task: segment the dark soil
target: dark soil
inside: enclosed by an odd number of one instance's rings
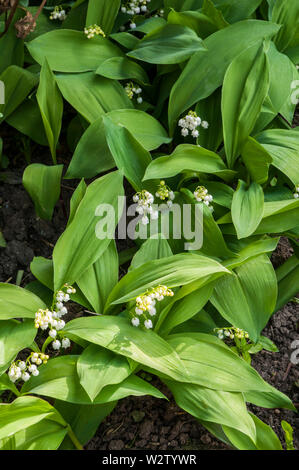
[[[120,401],[110,416],[101,424],[96,435],[87,445],[87,449],[150,449],[154,450],[179,449],[226,449],[227,447],[211,435],[192,417],[177,407],[165,387],[154,378],[153,383],[168,397],[169,401],[156,399],[151,397],[130,397]],[[30,273],[30,263],[34,256],[50,257],[55,243],[65,227],[69,201],[77,182],[71,181],[63,182],[61,201],[56,206],[52,222],[44,221],[36,217],[33,205],[22,186],[21,180],[24,164],[18,157],[6,172],[6,181],[0,184],[0,228],[8,245],[4,248],[0,248],[0,281],[15,283],[19,270],[24,271],[21,284],[23,286],[33,279]],[[298,328],[299,304],[290,303],[273,316],[264,332],[279,348],[279,353],[261,352],[253,357],[253,365],[265,380],[289,396],[298,407],[299,400],[299,377],[298,366],[290,365],[291,345],[294,340],[299,339]],[[270,425],[283,441],[280,423],[283,418],[295,428],[299,429],[296,413],[283,410],[270,410],[252,407],[257,416]],[[275,268],[289,257],[292,251],[287,240],[283,239],[272,259]],[[299,450],[299,436],[295,435],[295,446]]]

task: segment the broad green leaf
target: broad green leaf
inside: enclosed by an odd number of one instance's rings
[[[123,55],[119,48],[107,39],[100,37],[96,37],[88,40],[84,32],[64,29],[54,30],[40,36],[28,43],[26,45],[33,58],[41,65],[46,57],[51,70],[62,72],[84,72],[98,69],[100,63],[111,57]]]
[[[160,371],[173,379],[181,381],[188,380],[185,370],[178,356],[170,345],[153,331],[144,331],[131,325],[128,318],[124,318],[112,316],[96,316],[98,317],[80,318],[68,322],[64,330],[66,334],[71,334],[108,349],[113,352],[129,358],[137,362]]]
[[[96,180],[88,186],[86,193],[79,206],[72,222],[61,236],[56,244],[53,252],[54,272],[54,286],[55,290],[60,288],[66,282],[73,283],[79,279],[87,268],[91,266],[101,255],[107,248],[114,234],[115,227],[121,215],[119,212],[122,208],[118,208],[118,197],[123,195],[122,177],[119,172],[113,172],[102,177]],[[97,216],[105,217],[98,222]]]
[[[186,26],[190,28],[196,32],[202,39],[204,39],[215,32],[219,29],[216,25],[213,20],[206,15],[198,11],[188,11],[180,12],[171,10],[167,18],[168,23],[173,24]]]
[[[257,136],[257,140],[270,155],[272,158],[272,165],[277,168],[283,173],[292,181],[294,185],[298,184],[299,178],[298,176],[299,172],[299,161],[298,157],[299,145],[299,138],[298,131],[294,130],[272,129],[274,130],[267,130],[261,133]]]
[[[71,223],[80,204],[86,192],[87,186],[83,178],[80,183],[78,185],[75,191],[74,191],[70,200],[70,213],[67,226]]]
[[[24,62],[24,41],[16,37],[16,31],[14,25],[16,21],[23,17],[23,13],[21,9],[18,9],[12,19],[12,21],[7,32],[0,38],[0,48],[1,52],[0,67],[0,73],[6,70],[10,65],[16,65],[22,67]]]
[[[248,332],[250,337],[254,342],[257,341],[263,328],[265,327],[270,317],[274,311],[277,297],[277,282],[274,269],[267,255],[261,255],[245,262],[237,267],[233,276],[224,276],[217,281],[211,301],[223,317],[234,326],[241,328]]]
[[[115,20],[120,8],[121,0],[101,0],[100,2],[97,0],[88,0],[88,6],[86,20],[86,26],[89,27],[90,25],[97,24],[101,26],[105,34],[109,35],[113,28]]]
[[[118,270],[118,254],[114,240],[112,240],[105,251],[103,253],[90,267],[86,269],[82,276],[77,279],[77,284],[81,291],[91,304],[95,312],[103,313],[105,305],[111,291],[117,283],[119,275]]]
[[[60,196],[60,187],[63,165],[48,166],[43,164],[35,163],[26,167],[26,168],[23,174],[23,184],[26,190],[29,194],[34,203],[37,215],[43,219],[51,220],[54,208]]]
[[[123,80],[133,79],[144,84],[149,84],[149,79],[146,73],[142,67],[138,64],[136,62],[132,61],[125,57],[112,57],[101,64],[96,71],[96,74],[103,76],[110,79]]]
[[[283,51],[291,44],[292,40],[298,29],[299,4],[296,2],[290,2],[286,0],[282,0],[280,1],[276,1],[274,4],[270,14],[270,18],[272,22],[283,25],[279,31],[274,38],[274,41],[278,49]]]
[[[61,130],[63,110],[63,101],[60,92],[56,83],[55,77],[49,66],[47,59],[45,59],[42,66],[40,74],[40,81],[37,93],[37,100],[40,110],[51,153],[54,163],[56,163],[56,148]]]
[[[134,255],[129,268],[128,271],[132,271],[145,263],[145,262],[157,259],[161,259],[167,257],[169,257],[173,254],[167,240],[159,233],[158,236],[153,237],[145,241],[135,255]]]
[[[145,180],[159,178],[166,178],[174,176],[185,171],[189,171],[203,173],[214,174],[225,180],[231,180],[235,173],[232,171],[227,169],[222,159],[215,153],[195,145],[185,144],[180,144],[170,156],[163,156],[157,158],[151,162],[146,171],[144,178]]]
[[[287,120],[292,121],[294,110],[296,106],[292,99],[292,97],[294,82],[298,77],[298,73],[294,64],[286,55],[277,51],[275,44],[271,41],[267,54],[269,61],[269,71],[270,85],[267,99],[266,100],[263,105],[261,114],[258,119],[254,131],[254,133],[261,131],[273,120],[278,113],[281,113]],[[279,75],[279,81],[277,78]]]
[[[294,297],[298,293],[299,277],[299,259],[294,254],[281,266],[276,270],[276,272],[278,283],[278,292],[277,303],[275,308],[275,312],[281,308]]]
[[[8,438],[4,438],[0,443],[0,450],[27,450],[31,451],[36,450],[57,450],[68,432],[67,427],[49,419],[46,418],[41,421],[33,425],[19,431]]]
[[[253,414],[249,413],[254,423],[256,430],[256,442],[255,444],[245,435],[227,426],[223,426],[223,430],[231,442],[237,449],[242,450],[282,450],[282,447],[278,437],[272,429],[265,423],[259,419]]]
[[[268,92],[269,86],[269,74],[267,57],[264,44],[258,42],[245,50],[234,59],[229,66],[225,74],[222,91],[222,111],[224,142],[228,167],[232,168],[246,141],[254,127],[261,109],[264,100]]]
[[[31,377],[29,381],[24,384],[22,388],[22,393],[26,394],[31,393],[38,394],[68,402],[83,405],[90,405],[92,402],[83,388],[80,383],[77,371],[77,361],[80,356],[67,355],[52,359],[44,366],[39,367],[40,374],[36,377]],[[94,400],[94,404],[101,404],[113,402],[131,395],[136,396],[151,395],[157,398],[164,398],[164,396],[160,391],[150,384],[137,377],[132,375],[119,384],[107,385]]]
[[[67,425],[58,412],[47,402],[42,399],[28,396],[29,397],[20,397],[10,404],[6,404],[0,403],[0,439],[9,437],[22,430],[38,423],[45,419],[48,419],[57,423],[66,429]]]
[[[37,296],[30,292],[18,286],[6,283],[0,283],[0,319],[5,320],[15,318],[34,318],[37,310],[46,308],[46,305]]]
[[[0,115],[3,114],[3,117],[0,118],[0,122],[5,119],[15,111],[18,107],[25,99],[29,93],[35,86],[38,82],[38,77],[30,72],[15,65],[10,65],[0,76],[0,80],[4,83],[5,99],[5,104],[0,104]]]
[[[92,123],[105,113],[113,110],[133,107],[131,100],[129,99],[122,86],[117,81],[104,78],[97,75],[92,72],[79,74],[60,74],[56,75],[56,80],[61,92],[64,97],[88,122]]]
[[[160,284],[166,285],[170,288],[185,285],[204,277],[214,273],[223,273],[227,272],[225,268],[215,260],[195,254],[188,253],[184,253],[157,260],[150,261],[142,265],[125,275],[119,282],[112,291],[107,302],[107,307],[111,304],[118,304],[127,302],[135,298],[140,294],[145,292],[148,288],[156,286]]]
[[[183,384],[170,381],[166,381],[167,386],[169,387],[174,396],[176,403],[187,412],[198,419],[209,421],[223,425],[229,426],[244,433],[251,439],[255,440],[256,436],[256,431],[254,423],[247,411],[242,393],[235,393],[213,390],[193,384]]]
[[[248,188],[245,181],[239,180],[238,186],[233,197],[231,210],[233,222],[237,233],[238,239],[249,237],[257,228],[262,220],[264,209],[264,195],[262,187],[253,181]]]
[[[205,50],[205,48],[202,41],[192,29],[181,25],[168,23],[160,28],[146,35],[145,38],[138,42],[134,50],[126,54],[130,57],[141,60],[145,62],[156,64],[174,64],[182,62],[188,59],[196,52]]]
[[[90,344],[83,352],[80,356],[77,363],[77,370],[80,382],[83,387],[92,401],[96,398],[103,388],[107,385],[118,384],[127,378],[131,373],[129,364],[125,357],[113,353],[94,344]]]
[[[291,402],[287,397],[264,381],[255,370],[247,362],[242,359],[220,340],[216,337],[212,335],[201,333],[183,333],[169,336],[168,341],[178,354],[189,374],[190,382],[196,384],[215,390],[237,392],[253,393],[262,399],[271,393],[279,407],[283,396],[285,403],[292,407]]]
[[[40,145],[48,146],[48,143],[40,113],[39,107],[37,103],[36,98],[32,96],[24,101],[22,103],[17,109],[10,114],[6,120],[8,124],[27,136]],[[23,117],[26,116],[26,119]]]
[[[118,402],[112,402],[99,405],[83,405],[73,404],[63,401],[55,400],[55,407],[69,424],[81,444],[84,445],[88,443],[96,433],[97,430],[100,424],[113,410]],[[60,447],[60,450],[73,450],[76,448],[68,436]]]
[[[256,235],[261,234],[279,234],[293,229],[298,226],[299,208],[299,200],[294,199],[268,201],[264,203],[264,210],[263,219],[260,224],[255,233]],[[230,212],[217,221],[220,224],[230,224],[232,221]],[[220,227],[224,233],[234,234],[235,232],[233,225]]]
[[[241,151],[242,159],[253,181],[259,184],[262,184],[266,182],[268,178],[269,167],[272,162],[272,158],[265,148],[254,139],[252,137],[248,137],[243,146]]]
[[[175,122],[179,115],[189,108],[194,104],[210,95],[222,84],[226,70],[234,58],[244,50],[263,38],[267,38],[272,36],[279,30],[279,26],[272,23],[259,20],[245,20],[234,24],[215,33],[208,37],[203,43],[209,52],[200,51],[193,55],[172,89],[169,104],[169,124],[172,132],[174,128]]]
[[[133,136],[125,127],[115,124],[112,120],[107,117],[103,117],[104,126],[106,135],[107,143],[111,153],[118,168],[137,192],[144,188],[142,181],[145,171],[151,160],[151,155]]]
[[[37,331],[32,321],[17,322],[12,320],[5,320],[0,322],[0,375],[7,369],[20,351],[26,348],[31,346],[33,342],[36,335]]]
[[[279,238],[274,238],[265,236],[265,237],[259,239],[255,241],[249,241],[247,245],[241,248],[239,247],[238,253],[236,253],[234,258],[228,259],[223,261],[223,265],[229,269],[233,269],[238,266],[244,263],[244,262],[261,254],[268,253],[272,253],[277,247],[278,241],[279,243]]]
[[[89,178],[110,169],[114,167],[115,163],[106,141],[105,130],[102,115],[89,126],[81,138],[77,146],[66,175],[67,178],[84,177]],[[119,109],[106,114],[114,123],[125,127],[140,144],[147,150],[153,150],[165,143],[171,142],[166,132],[159,122],[152,116],[142,111],[133,109]]]
[[[212,295],[214,286],[214,283],[210,283],[202,287],[187,295],[180,300],[174,303],[173,307],[169,311],[162,324],[161,333],[163,336],[169,333],[172,329],[193,317],[199,312],[200,312]]]

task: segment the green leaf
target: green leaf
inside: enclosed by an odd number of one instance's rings
[[[294,254],[282,265],[276,270],[276,272],[278,283],[278,292],[277,303],[275,309],[276,312],[281,308],[294,297],[298,293],[299,277],[299,259]]]
[[[64,330],[66,334],[71,334],[108,349],[113,352],[129,358],[137,362],[157,370],[176,380],[182,381],[187,380],[186,372],[180,361],[179,357],[168,343],[152,331],[144,331],[131,325],[129,319],[112,316],[96,316],[98,317],[80,318],[68,322]]]
[[[277,297],[277,283],[274,269],[267,255],[261,255],[244,262],[241,266],[237,267],[233,276],[224,276],[218,280],[211,301],[223,317],[234,326],[241,328],[248,332],[251,339],[256,342],[267,323],[274,310]]]
[[[37,310],[46,308],[46,305],[42,301],[42,300],[32,293],[20,287],[11,284],[5,283],[0,283],[0,319],[5,320],[15,318],[34,318]]]
[[[147,74],[141,66],[125,57],[113,57],[108,59],[101,64],[96,71],[96,74],[103,76],[110,79],[122,80],[133,79],[143,84],[149,84],[149,79]]]
[[[193,171],[203,173],[214,174],[225,180],[231,180],[235,173],[232,171],[227,169],[222,159],[215,153],[195,145],[185,144],[180,144],[171,155],[159,157],[150,163],[146,170],[144,178],[145,180],[159,178],[166,178],[174,176],[184,171]]]
[[[167,24],[146,35],[145,38],[138,42],[134,50],[126,54],[130,57],[141,60],[145,62],[156,64],[174,64],[182,62],[188,59],[196,52],[205,50],[205,48],[202,41],[193,30],[183,25],[171,24]]]
[[[145,263],[145,262],[153,260],[160,259],[171,256],[172,252],[167,240],[159,233],[157,236],[150,238],[144,242],[140,248],[134,256],[129,267],[128,271],[132,271]]]
[[[95,434],[100,424],[113,410],[117,403],[118,402],[112,402],[99,405],[83,405],[73,404],[63,401],[55,400],[55,407],[69,424],[79,441],[83,445],[87,444]],[[75,446],[68,437],[62,444],[59,450],[74,450]]]
[[[145,149],[141,145],[125,127],[115,124],[112,120],[107,117],[103,117],[103,119],[106,135],[107,143],[111,153],[118,168],[126,178],[136,191],[140,191],[144,186],[142,181],[145,171],[151,160],[151,154]]]
[[[257,228],[262,220],[264,209],[264,195],[262,187],[253,181],[248,188],[245,181],[239,180],[238,186],[233,197],[231,210],[233,222],[237,232],[238,239],[249,237]]]
[[[160,284],[166,285],[170,288],[185,285],[204,277],[214,273],[222,273],[227,272],[223,266],[216,261],[200,255],[188,253],[184,253],[157,260],[150,261],[142,265],[125,275],[119,282],[112,291],[107,301],[107,305],[124,303],[135,298],[140,294],[145,292],[148,288],[156,286]]]
[[[283,25],[277,34],[274,39],[275,45],[276,43],[278,49],[284,51],[291,43],[298,29],[298,24],[299,6],[297,2],[291,2],[291,3],[286,0],[282,0],[279,2],[275,2],[271,10],[270,14],[270,18],[272,22]]]
[[[81,138],[78,144],[66,174],[66,178],[84,177],[89,178],[112,168],[116,165],[106,141],[105,130],[102,115],[89,126]],[[140,144],[148,151],[155,149],[164,143],[170,142],[166,132],[159,122],[152,116],[142,111],[133,109],[119,109],[106,114],[114,123],[125,127]]]
[[[14,25],[16,21],[20,19],[23,15],[22,9],[18,9],[12,19],[12,21],[7,32],[0,38],[0,48],[1,52],[0,67],[0,74],[8,67],[12,65],[16,65],[22,67],[24,62],[24,41],[16,37],[16,31]]]
[[[24,101],[22,103],[17,109],[10,114],[6,120],[8,124],[27,136],[29,137],[40,145],[48,146],[47,138],[45,132],[44,127],[39,108],[36,98],[32,96]],[[26,119],[23,117],[26,116]]]
[[[293,429],[292,427],[287,421],[283,420],[281,421],[281,425],[283,429],[285,437],[286,445],[286,450],[295,450],[294,443],[293,433]]]
[[[55,290],[60,288],[66,282],[73,283],[79,279],[87,268],[91,266],[101,255],[105,251],[113,237],[115,227],[121,215],[119,212],[122,208],[118,208],[118,197],[123,195],[122,177],[119,172],[113,172],[98,179],[89,185],[83,198],[78,208],[73,220],[61,236],[56,244],[53,252],[54,272],[54,286]],[[97,215],[105,215],[98,211],[104,208],[107,210],[109,204],[109,209],[104,219],[105,224],[102,227],[103,219],[97,223]],[[106,226],[108,231],[105,234],[101,233]],[[104,239],[102,235],[106,235]]]
[[[245,435],[233,429],[223,425],[223,430],[228,438],[235,447],[240,450],[282,450],[282,447],[278,437],[270,427],[262,421],[257,418],[253,413],[249,413],[255,425],[256,431],[256,442],[255,444]]]
[[[82,276],[76,281],[81,291],[91,304],[95,312],[101,313],[104,311],[104,307],[111,291],[117,283],[119,275],[118,270],[118,254],[114,240],[112,240],[105,251],[103,253],[90,267],[86,269]]]
[[[67,428],[58,423],[46,418],[40,422],[19,431],[11,436],[0,441],[0,450],[27,450],[31,451],[36,450],[57,450],[68,432]]]
[[[271,130],[267,130],[261,133],[257,136],[257,140],[272,158],[272,165],[278,169],[288,177],[292,181],[294,185],[298,185],[299,163],[298,155],[299,147],[299,138],[298,131],[294,130],[276,129]]]
[[[251,137],[248,137],[243,146],[241,151],[242,159],[253,181],[259,184],[262,184],[266,182],[268,178],[269,167],[272,162],[271,156],[261,144]]]
[[[51,220],[54,208],[60,196],[60,187],[63,165],[48,166],[43,164],[35,163],[26,167],[26,168],[23,174],[23,184],[26,190],[29,194],[34,203],[37,215],[43,219]]]
[[[91,401],[87,394],[81,385],[79,379],[77,372],[77,361],[80,356],[67,355],[52,359],[45,365],[39,367],[40,374],[36,377],[32,377],[22,386],[22,394],[32,393],[50,397],[72,403],[83,405],[90,405]],[[152,385],[133,375],[132,375],[119,384],[115,384],[106,386],[95,399],[93,404],[101,404],[113,402],[131,395],[136,396],[151,395],[157,398],[164,398],[164,395]],[[88,319],[98,319],[100,317]]]
[[[56,83],[55,77],[49,66],[47,59],[45,59],[42,66],[40,74],[40,83],[37,92],[37,100],[40,110],[51,153],[54,163],[56,163],[56,147],[57,145],[62,123],[63,107],[63,101],[60,92]]]
[[[168,337],[168,342],[176,351],[188,372],[189,376],[189,382],[215,390],[223,391],[254,393],[259,397],[263,397],[270,393],[277,399],[283,397],[290,403],[289,399],[263,380],[255,370],[246,362],[237,355],[219,339],[212,335],[201,333],[183,333],[181,334],[175,334]]]
[[[103,388],[107,385],[118,384],[127,378],[131,374],[131,370],[128,361],[122,356],[117,355],[94,344],[92,344],[86,348],[80,356],[77,363],[77,370],[80,382],[83,387],[92,401],[96,398]]]
[[[33,58],[41,65],[46,57],[51,70],[62,72],[85,72],[97,69],[101,62],[109,58],[123,55],[119,48],[111,43],[107,38],[97,37],[88,40],[84,32],[65,29],[49,31],[26,44],[29,51]]]
[[[30,72],[15,65],[11,65],[0,75],[0,79],[3,83],[5,87],[5,104],[0,104],[0,115],[3,114],[3,117],[0,118],[0,122],[4,120],[13,113],[16,109],[25,99],[31,90],[35,87],[38,82],[38,77]]]
[[[244,51],[233,60],[227,70],[224,79],[222,91],[222,111],[224,143],[228,165],[232,168],[246,141],[254,127],[261,109],[264,100],[268,92],[269,86],[269,74],[267,56],[265,53],[265,45],[258,42]]]
[[[174,396],[176,403],[185,411],[198,419],[229,426],[244,433],[250,438],[255,440],[256,436],[256,431],[254,423],[247,411],[242,393],[234,393],[223,391],[213,390],[193,384],[184,384],[166,381],[167,386],[169,387]]]
[[[35,338],[37,331],[32,321],[25,321],[21,323],[11,320],[0,321],[0,375],[7,369],[20,351],[26,348],[31,346]]]
[[[184,297],[180,300],[174,303],[174,304],[167,314],[162,324],[161,333],[163,336],[169,333],[172,329],[181,324],[185,322],[194,316],[201,311],[208,301],[212,295],[214,287],[214,283],[210,283],[192,292]]]
[[[67,226],[71,223],[80,204],[86,192],[87,186],[83,178],[78,185],[75,191],[74,191],[70,200],[70,213]]]
[[[61,92],[64,97],[87,121],[91,123],[97,120],[100,116],[109,111],[133,107],[132,103],[125,92],[123,87],[117,81],[104,78],[97,75],[92,72],[79,74],[63,74],[56,75],[56,80]]]
[[[236,23],[213,34],[203,42],[209,52],[198,52],[192,57],[179,78],[173,87],[171,92],[169,106],[169,126],[173,132],[175,122],[179,115],[189,108],[194,104],[210,95],[222,84],[226,70],[234,58],[244,50],[263,38],[271,37],[279,30],[279,26],[272,23],[259,20],[247,20]]]
[[[61,427],[65,428],[68,426],[60,415],[50,404],[43,400],[38,398],[27,396],[29,397],[20,397],[10,404],[4,404],[0,403],[0,407],[1,411],[0,416],[0,440],[9,437],[22,430],[41,422],[42,420],[47,419],[58,423]]]
[[[89,0],[86,21],[86,26],[89,27],[90,25],[97,24],[101,26],[106,35],[109,35],[113,28],[115,20],[120,8],[121,0],[103,0],[100,2],[97,0]]]

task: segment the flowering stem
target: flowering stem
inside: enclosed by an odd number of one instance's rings
[[[81,444],[77,438],[70,425],[68,425],[68,434],[71,440],[75,446],[77,450],[84,450],[84,448]]]
[[[12,21],[17,8],[20,0],[15,0],[15,2],[12,7],[9,15],[8,18],[5,23],[5,27],[4,31],[0,34],[0,38],[6,34]]]
[[[53,338],[49,336],[45,341],[42,347],[42,353],[44,353],[48,345],[52,340],[53,342]]]

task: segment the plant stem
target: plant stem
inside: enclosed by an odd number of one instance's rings
[[[77,450],[84,450],[83,446],[81,444],[77,438],[71,427],[71,426],[68,425],[68,434],[71,440],[75,446]]]

